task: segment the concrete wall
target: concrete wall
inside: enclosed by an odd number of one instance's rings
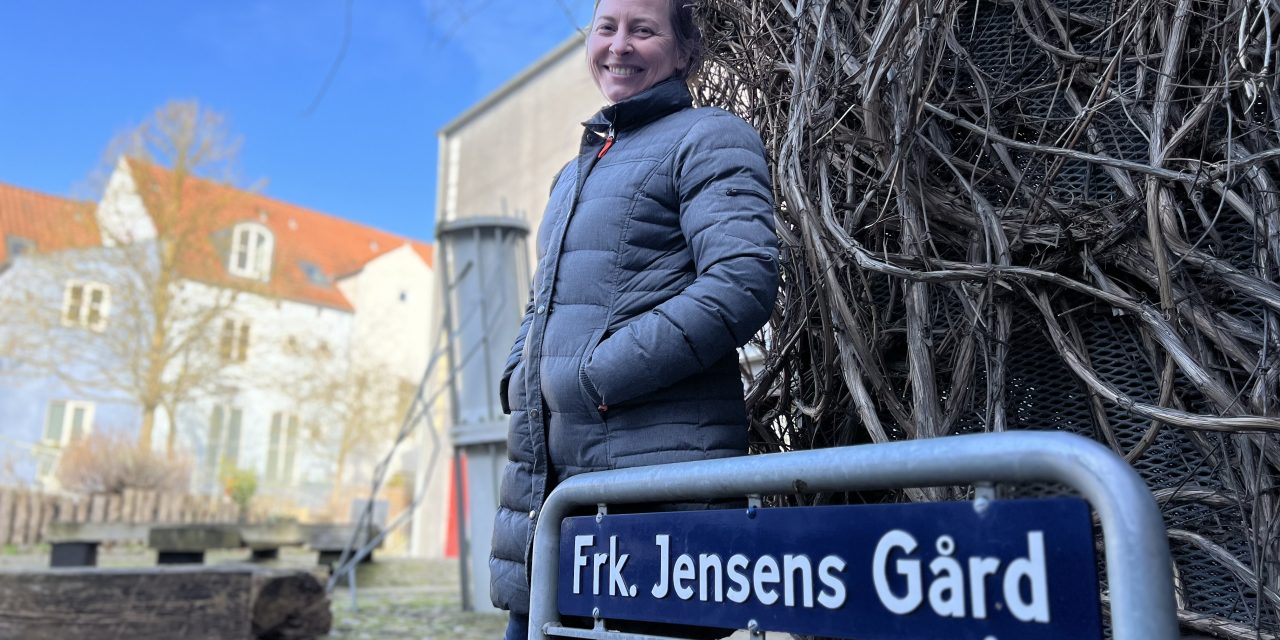
[[[576,35],[527,70],[443,128],[438,136],[440,149],[437,218],[442,222],[465,217],[492,216],[518,217],[528,222],[532,231],[538,229],[553,177],[559,169],[576,155],[583,130],[581,124],[606,104],[589,75],[582,36]]]

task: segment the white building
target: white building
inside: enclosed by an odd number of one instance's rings
[[[45,424],[21,425],[2,434],[15,443],[47,441],[53,414],[66,416],[67,406],[91,408],[83,431],[93,430],[93,408],[105,401],[139,404],[128,390],[139,387],[147,361],[142,319],[167,318],[162,379],[167,392],[151,423],[153,448],[163,450],[171,439],[192,457],[194,491],[219,491],[219,474],[227,468],[250,469],[257,474],[263,499],[346,517],[345,506],[325,504],[334,496],[346,497],[341,487],[367,487],[374,461],[385,455],[432,348],[429,328],[435,294],[431,246],[308,209],[133,160],[120,159],[92,216],[100,237],[87,249],[112,266],[68,282],[58,304],[97,309],[92,330],[57,332],[104,357],[81,372],[102,384],[61,385],[35,412]],[[14,234],[40,235],[17,227],[32,216],[0,197],[0,224],[12,268],[0,283],[0,294],[15,295],[33,277],[13,277],[24,269],[48,274],[58,265],[85,260],[59,260],[59,242],[40,244]],[[136,431],[147,423],[145,411],[135,410],[109,427]],[[0,385],[17,390],[29,381],[0,378]],[[20,332],[21,325],[12,315],[0,324]],[[48,484],[50,464],[32,478]],[[170,294],[159,298],[147,293],[160,287]]]

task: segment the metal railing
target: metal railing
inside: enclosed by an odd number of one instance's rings
[[[1170,554],[1161,514],[1143,481],[1124,460],[1093,440],[1070,434],[1051,432],[1005,432],[660,465],[583,474],[566,480],[546,499],[536,525],[530,595],[530,640],[564,637],[623,639],[650,637],[561,627],[556,607],[561,521],[577,508],[602,504],[687,501],[792,493],[800,481],[808,492],[865,490],[989,483],[1060,482],[1082,493],[1101,521],[1106,554],[1112,630],[1115,640],[1172,640],[1178,637]]]

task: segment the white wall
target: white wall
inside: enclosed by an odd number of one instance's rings
[[[435,304],[434,275],[431,268],[411,246],[407,244],[369,261],[359,273],[338,282],[338,287],[356,310],[351,341],[353,361],[362,366],[375,366],[416,383],[427,365],[431,339],[429,325]]]
[[[103,245],[110,246],[120,243],[126,243],[153,239],[156,234],[156,229],[140,197],[137,193],[136,183],[130,171],[127,162],[123,156],[117,162],[115,169],[109,178],[102,198],[99,202],[95,214],[100,227]]]

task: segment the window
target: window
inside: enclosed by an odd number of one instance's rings
[[[58,447],[64,446],[74,440],[88,434],[92,429],[94,410],[94,404],[87,402],[57,400],[49,404],[46,416],[43,440],[45,444]]]
[[[104,331],[110,310],[110,298],[108,285],[96,282],[72,280],[68,282],[64,294],[62,314],[62,322],[64,326],[76,326],[83,327],[96,331]]]
[[[243,223],[234,227],[232,235],[232,246],[229,258],[228,271],[234,275],[265,281],[269,281],[273,248],[273,236],[267,228],[255,223]]]
[[[240,447],[240,440],[242,413],[241,409],[224,405],[216,405],[213,409],[206,441],[205,460],[205,474],[211,484],[216,482],[220,471],[225,467],[237,467]]]
[[[294,468],[299,430],[299,421],[297,415],[283,412],[275,412],[272,417],[269,437],[266,476],[267,480],[284,484],[290,484],[294,476]]]
[[[11,258],[33,253],[35,248],[35,244],[32,240],[18,236],[9,236],[6,240],[6,250]]]
[[[299,265],[306,278],[311,284],[319,286],[326,286],[330,284],[330,280],[319,266],[309,262],[301,261]]]
[[[244,362],[247,358],[250,335],[250,327],[248,321],[228,318],[223,321],[219,344],[219,352],[223,360],[227,362]]]

